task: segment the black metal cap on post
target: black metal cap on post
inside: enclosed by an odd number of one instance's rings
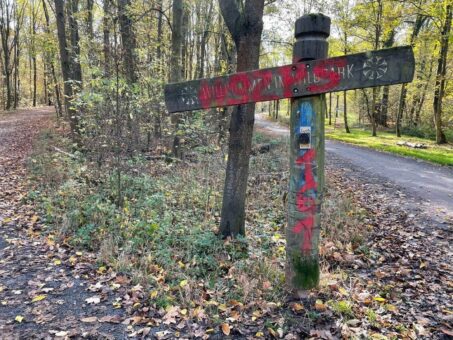
[[[294,44],[293,55],[293,62],[297,62],[318,59],[322,59],[327,57],[328,47],[327,37],[330,35],[331,18],[320,13],[318,14],[310,14],[302,16],[296,21],[295,30],[296,43]]]

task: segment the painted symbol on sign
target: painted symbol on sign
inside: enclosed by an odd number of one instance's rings
[[[181,92],[180,101],[185,105],[193,105],[199,102],[198,97],[198,95],[195,89],[191,86],[186,86],[182,88]]]
[[[388,67],[387,61],[383,58],[378,56],[375,56],[368,59],[364,62],[363,69],[363,73],[365,77],[371,80],[373,80],[378,79],[382,77],[386,74]]]

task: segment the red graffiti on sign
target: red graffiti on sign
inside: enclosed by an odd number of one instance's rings
[[[314,68],[313,72],[315,76],[321,78],[319,79],[328,80],[328,82],[323,84],[317,85],[311,85],[307,87],[307,90],[311,92],[324,92],[332,89],[336,87],[340,83],[341,79],[340,73],[334,70],[334,66],[338,69],[341,67],[346,67],[347,62],[346,59],[336,59],[334,60],[324,60],[319,62]]]
[[[302,94],[306,92],[312,93],[323,92],[333,89],[341,82],[341,75],[338,70],[345,67],[347,63],[346,59],[335,59],[333,60],[322,60],[314,64],[312,72],[308,67],[308,64],[300,63],[302,64],[284,66],[274,70],[259,70],[248,73],[237,73],[225,78],[219,78],[212,80],[201,80],[198,92],[198,96],[200,103],[203,108],[207,108],[215,106],[229,106],[249,102],[267,101],[276,99],[293,97],[297,93]],[[314,81],[316,84],[309,84]]]
[[[304,155],[299,157],[296,161],[296,164],[300,165],[304,165],[304,178],[305,182],[296,195],[296,203],[297,209],[305,214],[304,218],[296,223],[296,224],[293,228],[293,232],[297,234],[303,233],[303,243],[301,247],[304,252],[311,251],[311,244],[316,208],[315,198],[311,197],[306,197],[305,194],[308,190],[316,189],[317,187],[313,172],[312,163],[316,155],[314,149],[309,149]]]
[[[306,77],[307,73],[304,65],[297,66],[290,66],[282,67],[279,71],[283,81],[284,87],[284,97],[291,97],[293,93],[293,87],[299,84]]]
[[[273,94],[264,94],[271,84],[273,79],[273,73],[269,70],[260,70],[256,72],[256,78],[252,84],[251,95],[253,101],[268,100],[273,100],[279,98]]]

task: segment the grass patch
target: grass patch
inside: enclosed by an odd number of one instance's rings
[[[446,145],[437,145],[432,140],[404,135],[399,139],[394,133],[379,131],[377,137],[372,137],[370,132],[360,129],[351,129],[351,133],[349,134],[341,130],[335,130],[326,128],[326,135],[327,138],[370,148],[381,151],[384,151],[400,155],[424,160],[443,165],[453,165],[453,146],[448,144]],[[422,143],[427,145],[428,149],[415,149],[395,144],[400,141],[405,141],[417,143]]]

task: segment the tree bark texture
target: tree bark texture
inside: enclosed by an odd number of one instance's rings
[[[72,64],[68,49],[65,20],[64,7],[64,0],[54,0],[55,6],[56,22],[60,56],[61,68],[63,77],[64,85],[65,108],[70,124],[71,132],[73,140],[78,140],[78,118],[77,113],[71,105],[71,100],[73,97],[73,88],[71,84],[72,77]]]
[[[129,12],[130,0],[118,0],[118,12],[119,20],[120,32],[122,43],[123,65],[123,71],[126,78],[129,84],[135,84],[138,79],[137,71],[136,50],[136,40],[132,25],[132,21]]]
[[[220,231],[223,237],[234,237],[238,235],[245,235],[245,207],[247,186],[254,120],[255,103],[236,106],[232,113],[230,123],[230,137],[228,147],[228,157],[224,187]],[[235,44],[237,52],[237,72],[255,69],[259,67],[260,48],[263,25],[264,0],[246,0],[244,6],[242,14],[235,0],[218,0],[222,15]]]

